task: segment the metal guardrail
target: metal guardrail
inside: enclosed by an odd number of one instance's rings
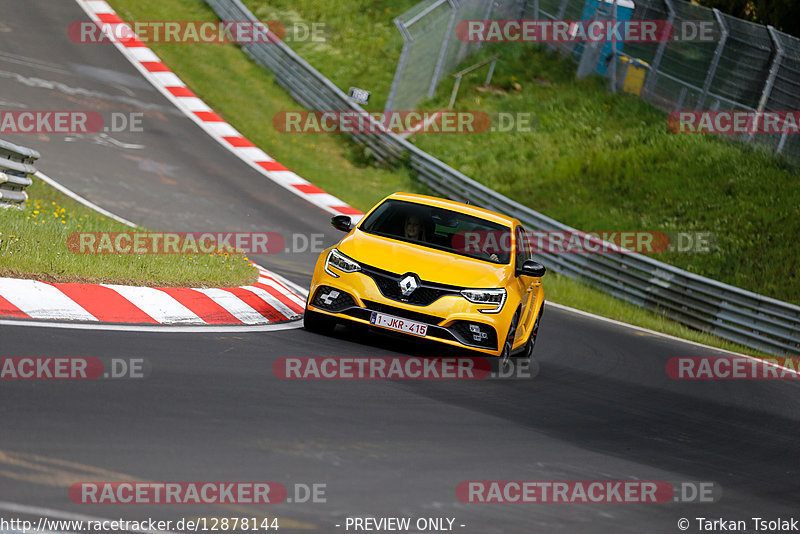
[[[658,312],[683,324],[767,353],[800,355],[800,307],[693,274],[640,254],[549,254],[544,263],[554,271],[583,281],[621,299]],[[530,230],[572,232],[576,230],[499,194],[447,165],[391,132],[351,134],[355,141],[367,147],[377,160],[389,163],[406,162],[417,174],[418,180],[439,195],[480,206],[516,217]],[[313,110],[365,112],[342,91],[282,42],[246,44],[242,47],[255,61],[272,71],[276,80],[301,104]],[[239,0],[205,0],[221,19],[228,21],[257,20]]]
[[[0,140],[0,207],[19,206],[29,198],[24,189],[32,184],[30,176],[37,172],[32,163],[41,156],[37,151]]]

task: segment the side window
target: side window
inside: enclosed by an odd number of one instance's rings
[[[520,271],[525,261],[531,258],[531,254],[530,247],[527,241],[527,232],[521,227],[517,227],[515,230],[516,252],[515,265],[515,270]]]

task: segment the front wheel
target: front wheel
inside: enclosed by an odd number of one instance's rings
[[[511,352],[517,328],[520,313],[518,309],[513,318],[503,346],[503,349],[500,355],[500,361],[501,369],[505,370],[510,364]]]
[[[336,321],[323,314],[306,309],[304,314],[303,323],[304,328],[312,332],[327,335],[332,333],[336,325]]]
[[[515,356],[518,358],[525,360],[530,360],[533,352],[540,321],[543,313],[544,308],[544,304],[543,302],[538,314],[527,342],[522,352]]]

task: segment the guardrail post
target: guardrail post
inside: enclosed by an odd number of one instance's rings
[[[653,60],[648,78],[643,92],[645,99],[650,99],[658,77],[658,70],[668,41],[662,41],[659,45]],[[668,9],[669,14],[666,22],[671,26],[673,25],[675,18],[675,11],[671,0],[663,0]]]
[[[33,164],[40,156],[38,152],[32,149],[16,145],[12,143],[0,140],[0,208],[15,207],[22,208],[22,204],[27,201],[28,196],[24,189],[32,184],[31,176],[37,172]]]
[[[713,12],[721,29],[722,35],[720,40],[717,45],[710,67],[703,85],[702,91],[695,108],[696,111],[701,110],[710,89],[711,84],[715,75],[719,62],[729,34],[727,27],[718,9],[713,8]]]

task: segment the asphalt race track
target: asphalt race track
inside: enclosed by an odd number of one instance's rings
[[[145,359],[149,371],[144,379],[76,381],[4,380],[0,386],[0,518],[81,515],[106,518],[169,519],[242,515],[277,517],[286,531],[343,532],[346,517],[455,517],[454,531],[466,533],[676,533],[680,518],[689,518],[696,533],[696,517],[736,519],[791,517],[800,501],[800,406],[794,381],[675,381],[664,372],[667,359],[678,356],[715,356],[718,352],[549,307],[543,319],[535,355],[540,371],[533,379],[462,381],[280,380],[271,365],[281,357],[437,355],[436,349],[353,329],[341,329],[332,337],[317,336],[299,328],[273,332],[185,333],[86,330],[0,325],[0,356],[56,356]],[[0,109],[145,111],[144,132],[98,137],[7,135],[3,138],[41,151],[39,169],[104,208],[155,230],[224,230],[325,233],[327,245],[337,237],[325,213],[254,172],[171,107],[113,47],[72,44],[65,31],[70,22],[87,18],[73,0],[5,0],[0,28]],[[716,483],[718,502],[646,504],[466,504],[456,499],[456,485],[467,480],[639,480]],[[75,481],[277,481],[293,491],[294,484],[325,484],[325,502],[264,505],[89,505],[72,503],[67,490]],[[300,284],[308,285],[314,253],[254,257],[260,263]]]

